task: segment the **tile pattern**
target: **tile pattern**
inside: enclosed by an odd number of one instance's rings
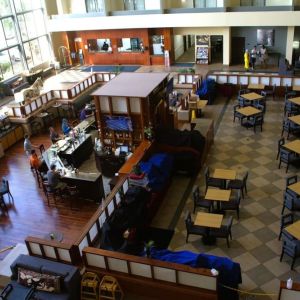
[[[215,142],[205,163],[212,169],[217,168],[226,168],[235,169],[241,178],[245,171],[249,170],[248,187],[248,195],[241,201],[240,220],[237,220],[235,212],[226,212],[226,217],[233,214],[234,220],[232,231],[233,239],[230,243],[230,248],[227,248],[225,239],[218,239],[215,246],[207,246],[203,244],[199,236],[190,236],[188,245],[185,241],[186,232],[184,222],[185,211],[193,211],[192,197],[188,197],[184,208],[179,217],[173,238],[169,246],[171,250],[190,250],[198,253],[203,252],[228,257],[241,264],[243,281],[239,288],[246,290],[265,293],[278,293],[280,280],[287,280],[290,276],[296,281],[300,282],[300,259],[296,262],[294,271],[290,271],[291,258],[285,257],[281,263],[279,259],[281,251],[282,242],[278,240],[279,225],[286,177],[285,168],[278,169],[278,161],[276,161],[277,147],[277,142],[280,137],[283,106],[283,99],[268,100],[267,110],[263,127],[263,131],[254,133],[252,129],[243,128],[237,121],[233,124],[233,106],[237,100],[233,99],[228,103],[221,120],[215,138]],[[207,117],[217,117],[215,111],[221,111],[224,104],[224,98],[208,109]],[[203,192],[205,187],[203,168],[195,180],[194,186],[199,185]],[[297,169],[291,166],[288,175],[297,174]],[[278,299],[274,295],[271,299]],[[243,298],[247,298],[244,294]]]

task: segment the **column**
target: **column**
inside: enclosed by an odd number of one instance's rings
[[[293,48],[294,32],[294,26],[290,26],[287,28],[287,32],[286,49],[286,57],[290,63],[291,65],[292,61]]]

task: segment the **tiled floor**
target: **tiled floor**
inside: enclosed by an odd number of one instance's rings
[[[226,256],[241,264],[243,281],[240,289],[273,294],[278,294],[280,280],[287,280],[290,276],[296,281],[300,282],[300,260],[296,262],[294,271],[290,271],[290,259],[284,256],[283,263],[279,261],[282,242],[278,241],[279,223],[283,199],[283,193],[286,175],[285,168],[278,169],[278,161],[276,161],[277,147],[277,142],[280,137],[281,131],[283,104],[283,99],[268,100],[263,131],[254,133],[252,129],[247,129],[240,126],[238,120],[233,124],[233,106],[236,100],[232,98],[227,105],[222,99],[209,108],[206,116],[217,118],[216,111],[221,111],[220,107],[226,107],[216,132],[215,142],[211,149],[206,163],[211,169],[218,168],[228,168],[236,170],[241,177],[247,169],[249,171],[248,186],[248,195],[241,201],[240,220],[238,221],[235,213],[231,213],[234,217],[234,224],[232,230],[233,239],[230,243],[230,248],[227,248],[225,240],[219,239],[215,246],[204,246],[199,236],[190,236],[188,245],[185,241],[186,233],[184,219],[185,211],[192,211],[193,205],[190,195],[187,199],[185,207],[180,216],[175,229],[175,233],[169,247],[173,250],[190,250],[198,253],[203,252],[221,256]],[[203,168],[195,181],[194,186],[199,184],[203,192],[205,190]],[[291,167],[288,175],[297,174],[297,169]],[[278,299],[274,295],[271,299]],[[231,215],[227,211],[226,216]]]

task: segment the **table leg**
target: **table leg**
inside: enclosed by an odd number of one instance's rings
[[[209,233],[210,229],[208,228],[207,227],[206,234],[206,235],[202,237],[202,241],[204,245],[214,245],[216,242],[216,237],[210,236],[209,237]]]

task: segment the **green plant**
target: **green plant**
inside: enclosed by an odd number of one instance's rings
[[[132,172],[133,170],[133,174],[137,175],[141,175],[142,173],[142,171],[139,165],[138,164],[134,166]]]
[[[155,244],[153,240],[149,240],[149,241],[144,243],[144,248],[146,255],[148,258],[151,257],[151,250],[154,245]]]

